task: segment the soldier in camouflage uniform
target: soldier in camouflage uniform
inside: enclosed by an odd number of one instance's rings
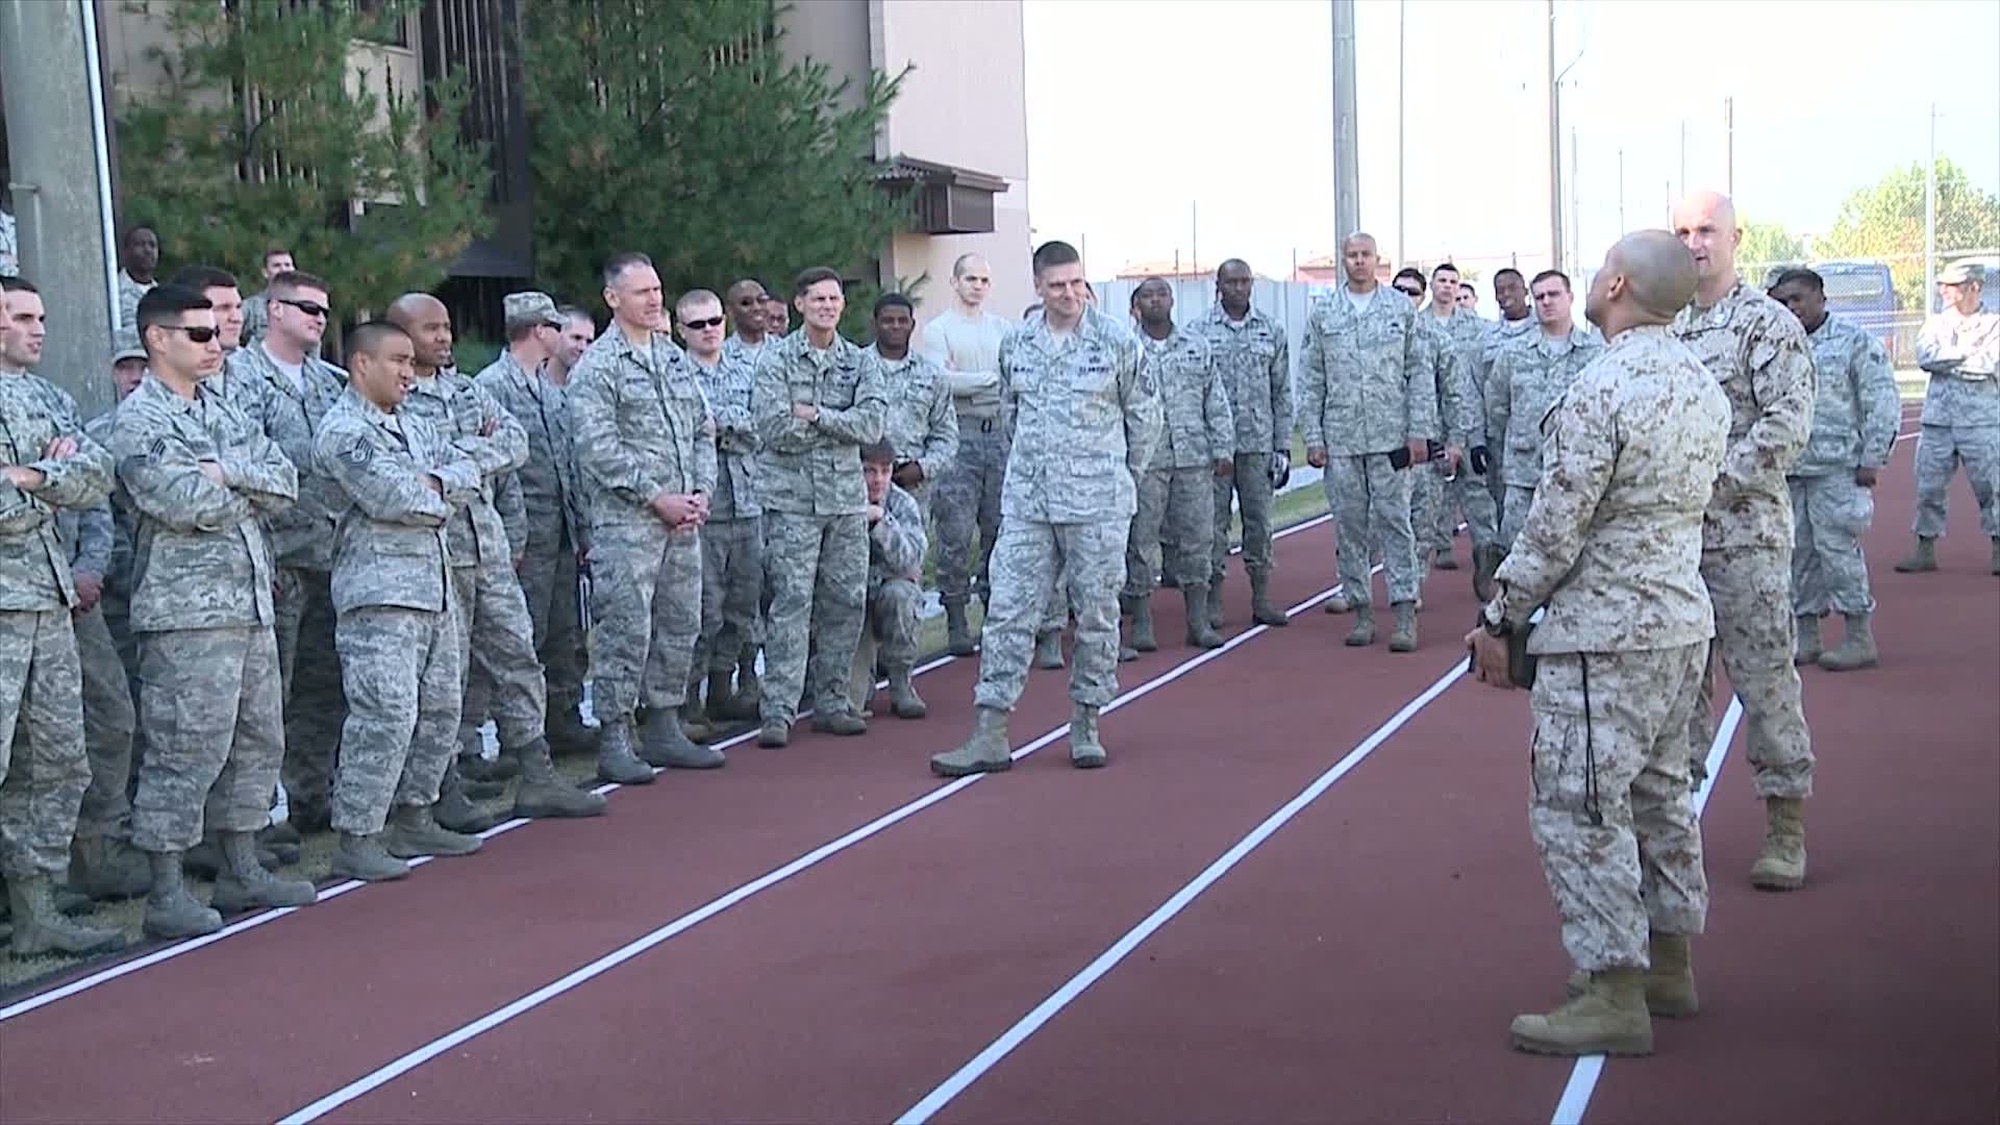
[[[554,753],[596,753],[599,732],[581,722],[582,686],[587,674],[587,648],[577,606],[579,558],[588,548],[588,524],[575,471],[566,394],[569,368],[582,351],[567,334],[574,319],[560,311],[545,293],[510,293],[503,302],[509,348],[473,380],[522,426],[527,438],[528,458],[513,474],[522,502],[526,542],[511,544],[521,561],[517,574],[532,625],[535,650],[543,666],[545,691],[544,733]],[[460,727],[485,720],[492,686],[482,665],[475,661]],[[585,317],[577,327],[586,343],[594,327]]]
[[[1497,539],[1506,548],[1510,548],[1531,507],[1543,469],[1543,420],[1582,370],[1595,360],[1604,343],[1588,324],[1577,325],[1572,318],[1572,300],[1568,277],[1556,271],[1543,271],[1534,282],[1539,331],[1514,336],[1497,349],[1486,386],[1486,431],[1500,447],[1499,466],[1507,487]]]
[[[1413,651],[1417,642],[1415,608],[1421,581],[1411,520],[1409,467],[1424,460],[1438,433],[1436,383],[1426,367],[1428,352],[1407,298],[1376,281],[1377,244],[1369,234],[1351,234],[1342,245],[1348,284],[1321,300],[1311,312],[1301,352],[1299,422],[1311,465],[1325,469],[1324,486],[1338,525],[1338,568],[1345,596],[1357,619],[1345,642],[1355,646],[1372,644],[1375,637],[1370,574],[1371,554],[1379,548],[1396,625],[1389,644],[1392,651]]]
[[[38,291],[23,278],[0,278],[0,872],[8,888],[12,951],[18,958],[53,951],[77,954],[122,948],[122,933],[76,926],[56,910],[53,881],[68,866],[81,800],[91,776],[84,741],[79,664],[71,615],[79,602],[57,523],[62,510],[87,510],[108,496],[112,479],[112,457],[83,430],[72,396],[29,370],[40,359],[45,337],[45,310]]]
[[[140,645],[141,710],[151,737],[140,767],[133,819],[133,843],[151,857],[152,881],[142,925],[149,936],[175,938],[210,933],[222,927],[221,912],[312,903],[316,896],[312,883],[273,878],[259,859],[255,834],[269,823],[270,804],[283,754],[283,712],[273,597],[275,566],[258,517],[289,506],[297,495],[297,470],[255,422],[203,384],[222,364],[212,303],[198,291],[172,284],[154,288],[138,305],[138,326],[149,355],[149,376],[118,408],[109,439],[123,489],[135,513],[130,626]],[[215,815],[224,860],[211,907],[196,901],[183,886],[183,854],[203,839],[206,815]]]
[[[1281,325],[1250,303],[1255,277],[1249,265],[1238,258],[1223,262],[1216,273],[1217,302],[1189,328],[1208,342],[1228,397],[1234,428],[1232,473],[1214,477],[1215,506],[1209,592],[1209,624],[1218,630],[1223,625],[1223,581],[1228,554],[1232,496],[1241,513],[1243,567],[1251,585],[1253,621],[1267,626],[1286,627],[1290,619],[1269,600],[1269,577],[1273,568],[1271,510],[1274,482],[1289,474],[1293,417],[1292,384],[1288,343]]]
[[[1680,202],[1673,213],[1673,228],[1694,254],[1701,280],[1694,301],[1677,315],[1673,327],[1720,383],[1732,405],[1729,449],[1704,522],[1702,574],[1714,603],[1716,635],[1710,654],[1711,669],[1718,658],[1743,706],[1746,754],[1755,776],[1754,792],[1766,803],[1767,832],[1762,852],[1751,868],[1751,883],[1762,889],[1796,889],[1805,879],[1804,801],[1811,796],[1815,762],[1803,711],[1801,681],[1792,660],[1796,639],[1790,598],[1793,521],[1786,475],[1806,444],[1812,423],[1816,376],[1804,330],[1785,308],[1745,282],[1735,273],[1735,245],[1740,236],[1731,201],[1717,192],[1699,192]],[[1715,727],[1709,696],[1713,676],[1703,675],[1703,697],[1689,725],[1689,749],[1700,781]]]
[[[315,356],[330,314],[326,281],[295,271],[274,276],[269,284],[266,329],[257,344],[234,352],[224,375],[224,398],[253,417],[299,471],[297,502],[265,519],[265,529],[278,566],[277,636],[285,691],[286,753],[280,776],[288,798],[288,823],[302,832],[328,827],[334,766],[346,709],[340,663],[335,650],[335,613],[330,592],[334,522],[329,506],[330,480],[319,467],[314,450],[323,417],[344,391],[347,373]]]
[[[772,299],[761,282],[745,277],[732,285],[726,295],[733,329],[723,344],[724,355],[754,375],[755,366],[765,349],[784,336],[783,303]],[[758,563],[761,586],[758,603],[759,607],[739,648],[734,688],[725,711],[731,719],[756,719],[760,713],[761,685],[757,670],[758,658],[762,650],[764,617],[769,608],[771,593],[768,577],[762,570],[761,548],[762,520],[758,520],[760,554]]]
[[[1120,599],[1133,624],[1129,641],[1137,652],[1157,650],[1149,600],[1162,572],[1163,553],[1167,571],[1181,591],[1186,606],[1186,641],[1191,647],[1216,648],[1223,643],[1214,627],[1208,602],[1214,538],[1215,480],[1234,475],[1236,430],[1225,382],[1206,337],[1173,323],[1173,290],[1162,278],[1145,279],[1133,294],[1140,319],[1141,375],[1160,402],[1164,422],[1161,436],[1137,482],[1136,507],[1127,543],[1125,580]]]
[[[1869,620],[1875,607],[1859,536],[1873,523],[1873,488],[1890,455],[1900,420],[1900,403],[1892,366],[1880,340],[1826,311],[1823,278],[1813,270],[1792,268],[1781,274],[1768,292],[1800,321],[1812,351],[1817,386],[1808,445],[1787,475],[1794,525],[1791,595],[1798,637],[1794,660],[1839,672],[1874,665],[1878,658]],[[1843,615],[1845,630],[1840,647],[1823,652],[1819,618],[1831,609]]]
[[[883,438],[888,407],[885,381],[876,355],[839,337],[836,330],[845,301],[837,271],[816,266],[801,273],[795,286],[796,302],[805,319],[804,329],[773,346],[758,362],[751,409],[760,437],[760,503],[764,511],[767,571],[774,596],[768,613],[759,744],[768,747],[785,746],[803,694],[813,697],[813,729],[841,735],[861,735],[867,724],[851,707],[846,690],[849,669],[863,627],[868,561],[865,485],[861,476],[860,448]],[[812,668],[807,668],[809,635]]]
[[[1007,319],[983,308],[992,283],[991,266],[977,254],[966,254],[955,260],[951,282],[955,298],[951,306],[924,324],[915,347],[946,371],[959,428],[959,443],[951,467],[937,482],[933,507],[937,514],[937,577],[940,601],[946,613],[948,650],[959,657],[973,654],[974,642],[964,610],[976,587],[985,596],[991,592],[986,576],[1000,521],[1002,479],[1008,459],[1007,437],[1000,420],[1001,375],[998,365],[999,346],[1012,325]],[[972,552],[975,529],[980,539],[977,558]]]
[[[695,369],[667,331],[662,285],[650,259],[638,253],[620,253],[608,261],[602,274],[613,323],[584,351],[567,392],[575,454],[590,520],[595,632],[593,708],[602,728],[598,776],[627,785],[651,782],[651,767],[713,769],[726,763],[722,752],[690,741],[681,719],[701,623],[702,531],[717,484],[715,424]],[[633,747],[635,718],[643,706],[638,752]]]
[[[455,748],[463,685],[461,642],[452,586],[448,526],[454,514],[479,497],[485,482],[481,468],[427,421],[400,408],[413,376],[415,346],[406,331],[385,322],[358,327],[349,337],[350,386],[323,418],[314,449],[321,471],[328,474],[337,526],[331,589],[338,618],[337,646],[350,709],[343,730],[333,796],[332,825],[341,836],[330,868],[335,875],[367,881],[399,879],[409,872],[404,860],[418,855],[461,856],[478,850],[481,840],[440,827],[433,812]]]
[[[1935,540],[1945,533],[1948,484],[1962,461],[1978,507],[1982,532],[1992,541],[1991,572],[2000,576],[2000,312],[1982,310],[1981,297],[1986,279],[1982,265],[1957,262],[1938,272],[1937,282],[1944,309],[1926,319],[1917,346],[1918,363],[1929,375],[1916,454],[1918,510],[1912,529],[1916,537],[1915,553],[1895,566],[1899,572],[1935,571]]]
[[[707,519],[702,524],[701,626],[691,670],[689,703],[700,700],[701,678],[707,677],[706,717],[710,724],[757,718],[761,687],[751,666],[743,686],[759,693],[754,698],[735,691],[730,675],[743,669],[741,658],[755,645],[765,580],[762,525],[756,457],[759,441],[750,410],[755,368],[746,351],[729,349],[724,339],[722,302],[711,291],[698,289],[683,295],[675,306],[678,327],[714,419],[717,471]]]
[[[889,404],[884,435],[899,458],[894,475],[895,484],[912,497],[928,519],[934,482],[949,472],[959,449],[959,426],[950,382],[944,369],[924,354],[910,350],[910,340],[916,326],[913,302],[901,293],[887,293],[878,298],[873,310],[874,352],[883,374]]]
[[[1700,568],[1703,512],[1725,451],[1730,405],[1708,372],[1667,326],[1695,290],[1695,264],[1664,230],[1630,234],[1611,249],[1589,293],[1586,314],[1612,342],[1578,377],[1549,418],[1548,462],[1530,515],[1496,577],[1497,595],[1482,609],[1482,628],[1468,634],[1478,680],[1510,688],[1507,637],[1545,610],[1525,645],[1537,659],[1532,694],[1530,827],[1561,922],[1563,944],[1576,969],[1568,1002],[1549,1013],[1518,1016],[1510,1029],[1516,1048],[1544,1054],[1650,1053],[1652,1015],[1688,1015],[1697,1007],[1688,941],[1705,930],[1708,894],[1682,739],[1714,627]]]
[[[1458,269],[1448,261],[1433,268],[1430,282],[1431,302],[1418,323],[1432,330],[1439,384],[1439,418],[1444,457],[1418,471],[1417,479],[1431,478],[1426,497],[1431,503],[1415,533],[1424,541],[1419,544],[1420,562],[1448,570],[1457,569],[1453,548],[1459,512],[1463,512],[1473,549],[1475,594],[1490,597],[1490,577],[1503,552],[1496,548],[1498,513],[1485,477],[1490,461],[1485,424],[1485,407],[1479,365],[1489,325],[1458,299],[1461,293]]]
[[[1023,689],[1033,640],[1057,574],[1061,575],[1077,625],[1071,672],[1071,763],[1080,768],[1101,767],[1107,758],[1098,730],[1100,710],[1117,695],[1118,609],[1130,523],[1137,507],[1137,475],[1149,464],[1165,422],[1158,397],[1140,370],[1140,343],[1113,317],[1085,304],[1084,265],[1073,246],[1052,240],[1034,252],[1035,285],[1044,307],[1006,337],[1000,352],[1006,430],[1011,436],[1000,532],[991,559],[993,603],[984,628],[974,733],[962,746],[931,758],[931,771],[946,777],[1011,768],[1007,718]]]
[[[923,513],[916,499],[891,479],[895,466],[904,459],[887,438],[862,449],[864,478],[867,489],[870,556],[864,630],[850,673],[850,702],[857,712],[866,710],[873,691],[877,656],[887,678],[893,715],[907,719],[923,718],[928,707],[914,689],[912,678],[918,651],[922,569],[927,544]]]

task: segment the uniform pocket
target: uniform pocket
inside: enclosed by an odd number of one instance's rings
[[[1533,709],[1533,732],[1531,740],[1531,784],[1534,801],[1545,807],[1573,811],[1581,810],[1584,804],[1583,751],[1584,716],[1578,711],[1537,707]]]

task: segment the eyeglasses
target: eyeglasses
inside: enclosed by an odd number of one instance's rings
[[[295,308],[309,316],[318,317],[323,317],[330,314],[330,308],[309,300],[280,298],[278,302]]]
[[[725,316],[718,315],[708,318],[693,320],[682,320],[683,328],[690,330],[699,330],[719,326],[725,323]]]
[[[218,327],[206,326],[156,325],[162,328],[185,333],[192,342],[198,344],[204,344],[210,342],[220,336]]]
[[[1422,295],[1423,289],[1412,286],[1394,286],[1398,291],[1412,297],[1417,297]]]

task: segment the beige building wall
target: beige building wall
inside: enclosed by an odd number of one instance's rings
[[[1012,319],[1034,299],[1030,266],[1023,18],[1020,0],[812,0],[795,5],[785,19],[787,55],[819,59],[838,76],[862,76],[870,66],[892,75],[913,64],[876,144],[877,158],[901,156],[1005,178],[1008,190],[994,197],[994,230],[988,234],[946,235],[898,234],[883,253],[884,285],[930,275],[918,291],[920,321],[949,306],[953,298],[949,283],[952,263],[963,253],[980,252],[993,265],[994,285],[987,307]]]

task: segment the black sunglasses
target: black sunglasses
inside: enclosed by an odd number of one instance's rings
[[[205,344],[219,337],[219,328],[210,326],[157,325],[160,327],[185,333],[191,341],[197,344]]]
[[[1410,296],[1421,296],[1424,291],[1420,288],[1409,286],[1394,286],[1398,291]]]
[[[726,321],[724,316],[718,315],[713,317],[696,320],[683,320],[683,327],[690,330],[699,330],[722,325]]]
[[[328,316],[332,309],[312,301],[299,299],[278,299],[279,303],[291,306],[310,316]]]

